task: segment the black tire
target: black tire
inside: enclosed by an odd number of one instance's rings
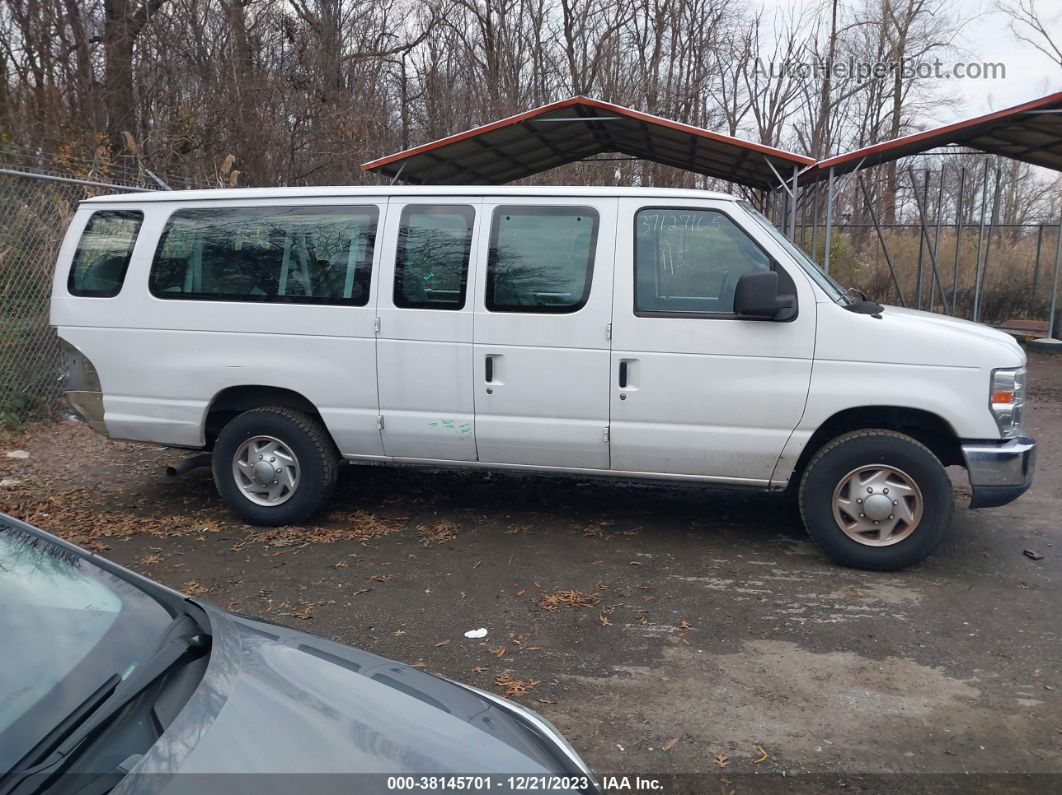
[[[935,455],[917,440],[898,432],[882,429],[869,429],[847,433],[829,442],[815,454],[804,471],[799,488],[800,512],[808,533],[834,561],[850,567],[873,570],[899,570],[921,561],[935,550],[951,523],[954,507],[953,489],[946,471]],[[907,474],[922,493],[921,519],[913,523],[914,529],[905,538],[885,546],[870,546],[854,539],[845,532],[834,515],[834,494],[839,485],[849,474],[862,467],[878,464],[893,467]]]
[[[215,484],[224,503],[244,521],[256,526],[279,526],[299,523],[311,517],[327,503],[336,484],[339,457],[331,438],[320,422],[300,412],[280,407],[263,407],[244,412],[233,419],[221,430],[213,449],[212,468]],[[256,436],[269,436],[283,443],[296,456],[299,474],[296,487],[285,501],[277,505],[259,505],[243,493],[233,473],[233,458],[242,443]]]

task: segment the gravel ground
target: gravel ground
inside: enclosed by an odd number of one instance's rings
[[[1029,430],[1041,443],[1036,485],[1021,500],[1001,509],[977,511],[959,507],[951,534],[940,550],[922,565],[896,575],[862,572],[835,567],[809,541],[791,504],[781,497],[739,492],[542,477],[344,466],[335,505],[312,527],[261,530],[233,521],[219,502],[206,469],[169,480],[162,469],[183,456],[177,451],[109,442],[69,419],[42,424],[3,440],[3,451],[28,451],[28,459],[0,457],[0,509],[97,550],[138,572],[233,610],[269,618],[516,697],[556,723],[596,771],[611,774],[700,774],[684,780],[692,791],[860,788],[1034,790],[1062,787],[1062,691],[1060,626],[1062,547],[1062,357],[1032,355]],[[464,631],[487,627],[485,640],[467,640]],[[968,493],[956,479],[960,506]]]

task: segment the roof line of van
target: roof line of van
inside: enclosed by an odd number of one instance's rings
[[[124,202],[128,203],[197,201],[338,198],[365,196],[387,197],[392,196],[523,196],[568,198],[589,197],[626,197],[704,199],[736,201],[739,197],[724,193],[689,189],[611,187],[603,186],[338,186],[271,188],[228,188],[197,190],[181,190],[102,195],[84,200],[88,204]]]

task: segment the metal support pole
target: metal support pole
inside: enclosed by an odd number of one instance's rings
[[[1044,226],[1042,223],[1038,225],[1034,270],[1032,284],[1032,290],[1034,297],[1038,287],[1040,272],[1040,266],[1042,242]]]
[[[985,218],[988,196],[989,163],[986,158],[984,166],[979,228],[977,248],[977,255],[975,271],[974,302],[972,313],[972,319],[976,322],[979,315],[981,261],[985,224]]]
[[[920,220],[921,232],[925,240],[929,255],[932,275],[936,284],[943,296],[944,291],[941,283],[937,266],[936,255],[935,248],[930,246],[929,236],[926,219],[925,208],[923,202],[919,200],[918,193],[918,187],[915,175],[912,168],[907,168],[911,179],[913,193],[918,211]],[[945,311],[947,311],[947,306],[945,301]],[[925,189],[922,194],[927,195]],[[927,185],[928,183],[928,172],[927,174]]]
[[[960,244],[962,225],[964,189],[966,168],[963,166],[960,172],[959,191],[957,201],[955,232],[955,251],[953,267],[953,275],[951,297],[951,301],[953,314],[957,314],[956,306],[958,273],[960,256]]]
[[[923,188],[923,200],[919,203],[917,182],[912,169],[908,169],[911,178],[914,201],[918,207],[921,224],[919,238],[919,247],[916,270],[915,305],[918,310],[922,309],[922,293],[924,277],[924,250],[928,240],[928,233],[926,228],[923,208],[928,199],[929,170],[925,169],[925,182]]]
[[[867,208],[875,229],[895,287],[897,291],[898,296],[901,306],[906,308],[907,305],[889,253],[875,212],[872,205],[871,198],[863,180],[862,175],[857,174],[857,179],[865,200]]]
[[[789,239],[795,242],[796,232],[797,202],[798,180],[799,166],[793,166],[792,188],[790,194],[791,199],[790,204],[789,229]]]
[[[807,238],[807,212],[808,188],[804,186],[798,194],[800,199],[799,206],[801,231],[800,232],[800,245],[806,252],[807,248],[806,244]]]
[[[985,247],[985,254],[981,270],[981,284],[978,292],[983,295],[992,244],[993,234],[998,237],[999,231],[999,216],[1001,196],[1001,184],[1002,180],[1000,164],[997,157],[995,173],[996,180],[993,195],[993,205],[989,228],[987,232]],[[980,300],[977,304],[978,309],[977,318],[978,323],[981,317],[982,303]]]
[[[938,194],[936,208],[936,217],[935,232],[933,246],[934,256],[939,250],[939,245],[941,230],[941,224],[943,193],[946,171],[942,161],[938,187]],[[939,282],[939,278],[931,284],[929,309],[932,311],[935,304],[935,291]],[[941,289],[941,301],[946,310],[946,299],[942,286]]]
[[[826,225],[825,230],[823,267],[827,275],[830,271],[830,252],[832,240],[833,214],[834,184],[834,168],[831,166],[828,171],[827,184]]]
[[[1055,320],[1059,274],[1060,262],[1062,262],[1062,206],[1060,206],[1060,219],[1057,232],[1055,259],[1053,273],[1051,298],[1050,303],[1048,327],[1048,337],[1054,337],[1055,329]]]
[[[821,182],[816,182],[812,188],[812,218],[811,241],[811,255],[816,264],[819,260],[817,249],[817,228],[818,224],[820,203],[819,198]]]

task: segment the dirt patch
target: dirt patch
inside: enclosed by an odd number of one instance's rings
[[[71,421],[43,423],[0,441],[0,508],[93,549],[148,576],[234,610],[278,621],[500,693],[522,690],[521,702],[546,714],[598,771],[653,774],[711,770],[750,777],[744,790],[758,791],[764,774],[871,771],[1062,771],[1062,676],[1058,668],[1062,589],[1062,357],[1033,356],[1028,431],[1040,441],[1037,482],[1024,498],[999,510],[968,511],[959,488],[955,523],[942,549],[919,567],[894,575],[834,567],[808,538],[791,503],[777,496],[685,486],[375,467],[342,467],[336,497],[329,510],[307,527],[263,529],[237,522],[222,506],[206,469],[167,479],[162,471],[186,453],[110,441]],[[466,631],[486,628],[486,637],[466,638]]]

